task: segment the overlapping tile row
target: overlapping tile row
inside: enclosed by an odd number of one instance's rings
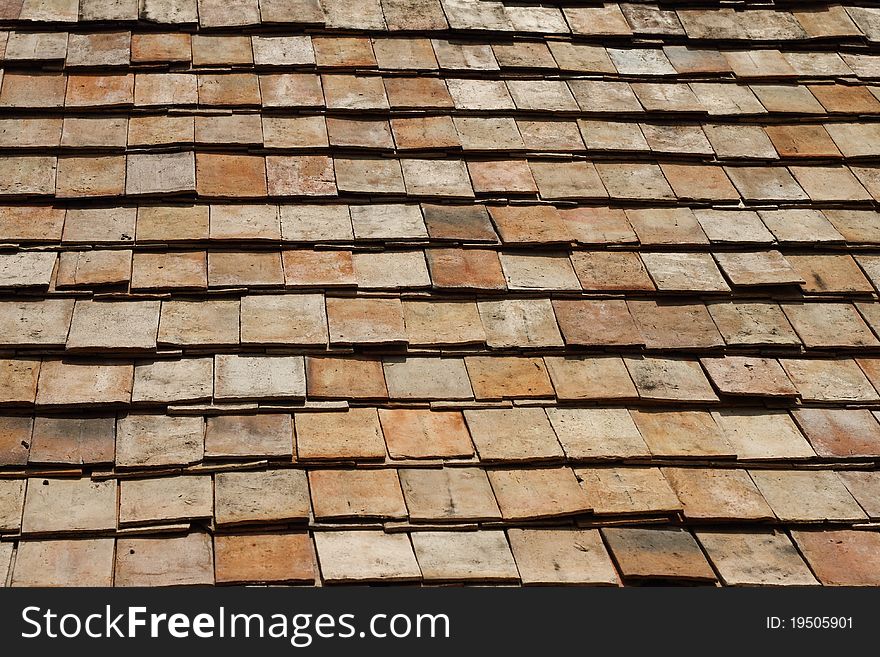
[[[520,4],[467,0],[7,0],[0,6],[0,585],[382,584],[534,584],[880,585],[880,168],[880,8],[823,3],[705,6],[682,2]]]

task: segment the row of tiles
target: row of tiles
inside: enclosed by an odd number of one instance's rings
[[[298,250],[137,252],[116,249],[48,251],[22,251],[0,255],[0,289],[59,292],[102,290],[131,294],[263,289],[346,289],[349,297],[354,290],[423,293],[431,289],[454,293],[497,295],[504,292],[527,293],[587,293],[649,295],[654,293],[729,296],[735,292],[769,292],[797,299],[799,295],[854,295],[868,301],[878,285],[880,258],[874,253],[784,255],[776,250],[707,253],[701,252],[561,251],[530,254],[482,249],[433,248],[403,251]],[[318,296],[263,297],[264,305],[286,313],[308,309],[316,323],[324,324],[323,300]],[[512,300],[488,305],[502,319],[505,314],[540,315],[554,323],[548,301],[523,303]],[[363,309],[364,315],[384,306],[403,323],[398,301],[335,300],[335,313],[350,314],[343,308]],[[432,314],[442,320],[445,315],[467,317],[476,314],[438,305]],[[574,304],[566,315],[605,314],[600,304],[590,313],[585,305]],[[96,307],[141,316],[131,305]],[[869,302],[861,308],[870,324],[876,322],[876,310]],[[837,316],[853,315],[853,310],[826,308]],[[401,331],[392,330],[388,342],[401,342]],[[824,308],[809,306],[813,310],[791,311],[812,315]],[[65,335],[60,325],[50,327],[53,335]],[[14,330],[11,343],[19,343]],[[504,303],[511,304],[506,314]]]
[[[29,536],[80,533],[111,533],[129,526],[166,526],[189,521],[206,522],[221,530],[236,526],[304,523],[391,522],[434,523],[513,523],[582,516],[665,516],[682,514],[686,522],[866,523],[879,517],[880,471],[795,470],[630,467],[491,469],[457,467],[401,469],[279,469],[220,472],[213,475],[189,475],[143,479],[103,480],[54,478],[0,479],[0,532]]]
[[[32,155],[5,156],[0,162],[0,196],[24,197],[101,198],[124,196],[197,195],[207,198],[334,197],[340,194],[367,194],[431,198],[522,197],[548,200],[697,201],[734,204],[743,202],[819,202],[872,204],[880,199],[880,166],[722,166],[707,164],[518,159],[497,160],[358,158],[317,155],[251,155],[185,151],[85,157]]]
[[[490,72],[511,69],[535,69],[622,76],[731,75],[744,80],[759,78],[813,78],[876,77],[872,59],[859,53],[837,53],[825,51],[782,51],[774,49],[724,50],[671,45],[660,48],[638,47],[607,47],[554,39],[481,42],[411,37],[291,36],[208,35],[180,33],[133,33],[127,31],[88,33],[0,31],[0,61],[13,66],[20,64],[63,65],[67,69],[173,65],[178,70],[185,67],[272,67],[398,71]]]
[[[104,354],[174,348],[214,350],[236,346],[320,350],[355,347],[422,348],[456,348],[460,352],[569,348],[573,347],[663,350],[720,351],[726,347],[839,350],[844,349],[880,350],[880,303],[859,303],[675,302],[658,302],[654,300],[514,298],[476,301],[409,300],[365,297],[325,297],[321,294],[246,295],[239,299],[189,300],[97,301],[86,299],[55,298],[36,301],[0,301],[0,346],[15,349],[40,348]]]
[[[580,114],[637,114],[649,112],[707,116],[758,116],[770,113],[815,116],[829,114],[876,114],[878,86],[831,84],[800,85],[793,83],[738,84],[734,82],[631,82],[595,79],[483,79],[336,74],[290,73],[138,73],[98,75],[1,71],[0,110],[67,109],[78,111],[135,107],[139,109],[200,106],[205,108],[260,107],[275,110],[299,110],[319,108],[342,111],[438,110]],[[866,77],[880,77],[880,56],[868,61],[862,54]]]
[[[771,125],[652,123],[595,120],[530,120],[505,117],[425,116],[381,119],[310,116],[276,116],[253,113],[234,113],[218,115],[152,115],[99,118],[63,117],[0,119],[0,148],[47,150],[54,153],[58,149],[120,150],[202,146],[225,146],[322,152],[329,148],[366,149],[385,151],[457,151],[492,152],[630,153],[687,156],[697,159],[746,160],[866,158],[880,156],[880,123],[852,122],[775,124]]]
[[[65,246],[223,242],[302,242],[307,243],[414,242],[523,245],[555,245],[566,244],[657,247],[750,245],[765,248],[775,245],[832,247],[880,244],[880,213],[874,210],[810,209],[759,210],[645,207],[624,209],[604,206],[556,207],[552,205],[412,204],[375,203],[368,205],[262,204],[69,208],[43,205],[0,206],[0,240],[4,243],[61,243]],[[468,250],[444,251],[445,256],[469,260]],[[429,254],[432,275],[440,264]],[[117,270],[127,269],[128,256]]]
[[[745,529],[689,531],[674,527],[621,527],[597,529],[522,529],[440,532],[384,533],[376,530],[257,533],[212,536],[199,532],[169,537],[0,542],[0,585],[21,586],[169,586],[264,583],[273,584],[462,583],[504,583],[530,585],[610,585],[643,582],[724,584],[730,586],[829,585],[876,586],[880,583],[880,533],[842,529],[829,531]]]
[[[139,21],[156,24],[198,25],[203,28],[253,27],[258,25],[289,24],[324,26],[330,29],[376,31],[443,31],[447,30],[568,34],[593,37],[620,36],[685,37],[698,40],[790,41],[825,38],[880,40],[880,13],[876,8],[819,4],[792,9],[733,7],[707,9],[687,7],[669,8],[656,3],[598,3],[585,7],[562,7],[514,4],[479,0],[256,0],[114,0],[18,0],[5,5],[0,17],[3,22],[50,23],[132,22]]]
[[[91,417],[0,416],[0,466],[20,469],[53,467],[57,473],[70,468],[117,467],[117,471],[196,466],[201,464],[266,459],[314,465],[351,462],[417,466],[441,461],[462,466],[493,464],[653,462],[692,460],[730,465],[733,460],[745,462],[811,462],[819,459],[862,462],[880,458],[880,411],[838,408],[798,408],[792,411],[742,408],[719,410],[665,411],[591,407],[513,407],[436,411],[426,409],[354,407],[347,411],[201,416],[138,415]],[[878,489],[880,472],[850,472],[841,475],[855,486],[863,481],[865,492]],[[154,399],[156,387],[142,375],[135,384],[135,394]],[[309,363],[315,386],[325,383],[320,377],[322,364]],[[602,476],[603,486],[614,490],[613,477]],[[363,393],[363,386],[352,385],[353,397]],[[878,497],[868,511],[876,517]],[[853,491],[859,500],[863,489]]]
[[[479,355],[460,357],[388,357],[383,360],[349,357],[308,359],[308,374],[304,356],[283,355],[219,354],[215,356],[150,361],[32,358],[0,359],[0,404],[21,406],[60,407],[127,405],[132,403],[183,404],[214,400],[218,405],[247,401],[292,409],[306,399],[379,399],[405,403],[426,402],[465,406],[506,399],[564,401],[640,400],[651,403],[718,404],[719,393],[727,399],[755,398],[791,404],[798,396],[807,402],[876,404],[880,399],[880,359],[875,357],[822,359],[745,357],[737,356],[686,359],[659,357],[536,357]],[[132,397],[135,384],[144,398]]]

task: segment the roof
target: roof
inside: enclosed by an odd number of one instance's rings
[[[649,582],[737,585],[880,584],[880,213],[880,54],[880,9],[813,2],[699,7],[690,2],[535,5],[459,0],[5,0],[0,5],[0,444],[0,581],[15,585],[170,585],[216,583],[476,583],[628,585]]]

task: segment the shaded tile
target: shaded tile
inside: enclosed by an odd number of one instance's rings
[[[697,362],[676,359],[660,358],[625,358],[624,360],[641,398],[663,401],[700,401],[715,402],[717,398]]]
[[[293,428],[290,414],[256,414],[254,415],[220,415],[207,418],[205,441],[205,458],[291,457],[293,453]]]
[[[805,304],[783,304],[782,307],[792,325],[807,348],[838,347],[866,347],[878,345],[877,339],[862,319],[855,307],[851,304],[823,303],[807,303]]]
[[[679,304],[666,302],[630,301],[625,302],[645,345],[650,349],[709,349],[722,346],[724,343],[705,306],[701,303]]]
[[[649,210],[639,209],[626,209],[626,217],[636,234],[640,243],[644,245],[702,245],[708,242],[705,234],[693,211],[688,208],[653,208]]]
[[[116,423],[115,417],[93,417],[77,418],[55,417],[35,417],[29,458],[29,462],[41,464],[45,463],[70,465],[109,464],[114,462]]]
[[[326,298],[326,307],[331,345],[342,344],[382,344],[406,342],[406,335],[402,307],[399,299],[347,298]]]
[[[433,286],[437,288],[479,289],[502,290],[507,289],[497,251],[487,250],[450,248],[446,249],[433,248],[425,251],[426,258]]]
[[[17,480],[11,479],[9,480],[0,480],[0,531],[15,533],[20,532],[25,494],[26,480],[22,479]],[[9,562],[3,564],[4,570]]]
[[[73,310],[73,299],[44,299],[39,301],[14,301],[0,302],[0,340],[3,344],[21,346],[42,346],[55,345],[60,346],[65,344]]]
[[[130,402],[133,378],[133,367],[131,363],[106,362],[99,364],[58,360],[45,360],[40,368],[40,377],[36,405],[44,406],[128,404]],[[0,366],[0,379],[8,380],[5,375],[6,368]],[[11,386],[6,390],[16,390]]]
[[[189,240],[207,239],[209,234],[209,207],[202,205],[192,205],[188,206],[144,206],[137,208],[137,242]]]
[[[239,314],[240,304],[238,300],[214,300],[192,301],[175,300],[162,302],[158,336],[158,345],[237,345],[239,341]]]
[[[870,457],[880,454],[880,425],[868,409],[840,409],[800,408],[792,412],[794,419],[819,456],[829,458]]]
[[[511,205],[507,206],[489,206],[489,215],[504,243],[561,242],[567,242],[571,240],[566,223],[562,221],[558,212],[553,207],[544,205],[526,206]]]
[[[205,289],[207,285],[207,260],[205,252],[194,252],[164,253],[138,253],[134,255],[131,265],[131,290],[195,289]]]
[[[839,531],[794,531],[792,535],[798,547],[821,583],[825,585],[852,586],[877,586],[880,581],[878,574],[878,557],[880,546],[880,537],[876,533],[848,530]]]
[[[728,345],[799,345],[800,343],[779,305],[767,303],[719,303],[706,305],[713,319]]]
[[[209,287],[269,287],[280,286],[284,284],[283,266],[280,252],[246,251],[210,251],[208,255],[208,279]]]
[[[413,346],[422,345],[472,344],[483,345],[486,341],[486,336],[476,304],[472,302],[445,302],[441,301],[429,302],[413,301],[415,302],[402,302],[408,343]]]
[[[630,252],[596,251],[574,251],[571,256],[573,266],[583,289],[589,291],[620,290],[635,290],[654,291],[654,286],[638,253]]]
[[[266,164],[262,156],[243,155],[229,155],[214,153],[199,153],[196,158],[196,187],[199,195],[211,197],[240,197],[263,196],[267,195]]]
[[[699,546],[690,533],[684,529],[614,528],[602,528],[602,533],[624,579],[672,581],[676,580],[714,582],[716,577]]]
[[[418,195],[452,197],[473,197],[474,194],[465,164],[463,161],[450,160],[408,159],[400,161],[408,195]]]
[[[323,346],[327,344],[328,336],[323,294],[287,294],[285,295],[249,295],[241,298],[241,344],[266,345],[277,344],[303,346]]]
[[[644,341],[635,325],[624,300],[603,300],[557,299],[552,302],[556,319],[567,346],[643,345]]]
[[[95,157],[65,157],[59,158],[55,195],[60,198],[104,196],[119,196],[124,194],[126,160],[125,156],[99,156]]]

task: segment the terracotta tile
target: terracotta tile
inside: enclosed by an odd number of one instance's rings
[[[20,252],[9,254],[0,255],[0,287],[7,288],[27,288],[36,287],[45,289],[50,285],[57,258],[56,253],[44,252]]]
[[[476,304],[472,302],[436,302],[404,301],[403,308],[408,344],[413,345],[430,345],[472,344],[483,345],[486,341],[486,335],[482,325]]]
[[[115,456],[115,417],[96,417],[74,418],[39,417],[35,419],[28,462],[72,465],[107,464],[113,463]]]
[[[653,208],[649,210],[641,209],[626,209],[626,217],[638,237],[638,241],[644,245],[700,245],[709,243],[693,211],[688,208]]]
[[[379,409],[379,415],[389,455],[393,458],[405,459],[412,458],[443,458],[466,457],[473,455],[474,451],[462,414],[458,412],[439,412],[417,409]]]
[[[239,300],[214,300],[192,301],[175,300],[163,302],[160,317],[158,337],[158,345],[237,345],[239,341]]]
[[[204,454],[204,419],[200,417],[178,417],[159,415],[129,415],[120,418],[117,424],[116,463],[118,467],[140,468],[173,465],[186,465],[200,462]]]
[[[670,487],[659,468],[647,468],[623,467],[612,468],[575,469],[575,474],[592,502],[597,515],[659,514],[666,513],[673,513],[682,509],[678,498]]]
[[[285,295],[252,295],[241,297],[241,343],[254,345],[323,346],[327,344],[328,336],[323,294],[287,294]]]
[[[663,49],[671,64],[679,74],[704,74],[727,73],[731,72],[730,66],[723,54],[715,50],[695,48],[690,46],[676,45],[666,45]]]
[[[22,587],[79,587],[90,586],[111,587],[113,581],[114,551],[115,541],[111,538],[32,541],[23,541],[19,543],[14,568],[11,572],[11,586]]]
[[[150,479],[133,479],[120,481],[119,506],[119,525],[145,525],[213,517],[213,483],[210,476],[175,476]]]
[[[431,39],[432,51],[436,57],[434,68],[449,71],[499,71],[499,65],[493,52],[493,48],[488,44],[470,43],[466,41],[453,41],[441,39]]]
[[[409,512],[410,520],[414,522],[461,521],[479,521],[500,519],[500,513],[486,473],[478,468],[420,468],[399,470],[400,482]]]
[[[215,542],[216,583],[240,584],[258,583],[314,584],[317,570],[313,544],[307,532],[291,532],[276,534],[249,534],[216,536]]]
[[[875,346],[878,344],[874,335],[862,319],[855,307],[850,304],[824,303],[809,303],[805,304],[784,304],[782,307],[792,325],[807,348],[838,347],[842,348]]]
[[[478,303],[479,312],[486,334],[486,342],[490,348],[500,348],[520,347],[533,348],[563,346],[563,341],[558,329],[552,307],[549,299],[506,299],[499,301],[482,301]]]
[[[96,242],[129,242],[133,241],[135,233],[137,212],[135,208],[72,208],[67,211],[62,239],[65,243],[85,243],[90,245]]]
[[[863,293],[872,291],[872,287],[852,257],[847,255],[794,255],[788,260],[803,278],[805,282],[802,286],[805,292],[817,294],[828,293]]]
[[[36,401],[37,406],[49,406],[126,404],[130,402],[133,377],[133,367],[131,363],[105,362],[101,364],[56,360],[46,360],[40,368],[39,391]],[[9,367],[0,369],[0,378],[7,379],[2,370],[10,371]],[[25,402],[30,404],[29,393],[24,392]],[[28,376],[36,376],[36,371],[29,368]],[[23,392],[15,392],[10,395],[21,398]],[[13,391],[21,389],[10,385],[7,390]],[[29,361],[16,361],[21,366]]]
[[[718,391],[722,394],[736,396],[793,397],[798,394],[796,390],[777,361],[773,359],[733,356],[721,358],[702,358],[701,363]]]
[[[868,201],[873,199],[872,195],[863,187],[850,170],[844,167],[793,167],[789,168],[794,177],[812,201]]]
[[[619,578],[597,530],[539,529],[509,529],[508,536],[523,584],[543,585],[580,584],[619,586]]]
[[[337,186],[340,192],[368,193],[373,194],[405,194],[406,190],[400,166],[400,162],[396,160],[356,159],[349,159],[335,158],[334,165],[336,174]]]
[[[65,209],[46,206],[0,206],[0,235],[4,241],[13,241],[22,243],[48,241],[58,241],[61,237],[65,214]]]
[[[420,532],[412,534],[412,540],[425,582],[464,581],[495,582],[519,582],[519,574],[504,533],[500,531],[481,531],[477,532]]]
[[[531,68],[554,69],[558,67],[546,43],[540,42],[520,42],[493,44],[492,49],[498,63],[503,68]]]
[[[334,521],[367,518],[394,519],[407,517],[407,509],[396,470],[390,469],[356,470],[331,470],[324,469],[309,471],[309,482],[313,503],[315,519],[319,521]]]
[[[53,194],[56,186],[56,159],[52,157],[19,157],[14,156],[5,158],[0,166],[0,172],[5,177],[0,186],[0,195],[20,196],[49,195]]]
[[[684,529],[604,528],[602,533],[624,579],[671,581],[677,580],[692,581],[714,581],[716,576],[692,535]]]
[[[749,473],[779,519],[785,522],[825,522],[831,520],[863,520],[867,517],[834,471],[760,471],[754,470]]]
[[[811,244],[821,242],[843,242],[843,237],[828,220],[821,211],[806,209],[787,209],[789,210],[759,211],[760,218],[780,242],[806,243]]]
[[[874,401],[878,399],[877,394],[855,361],[842,359],[779,359],[789,377],[803,397],[805,401]]]
[[[614,113],[621,112],[642,112],[643,108],[629,84],[625,82],[584,80],[571,80],[569,86],[581,109],[585,111],[590,111]],[[610,60],[604,61],[607,57],[602,50],[599,68],[611,67]]]
[[[217,526],[234,526],[252,524],[295,522],[307,520],[310,512],[308,483],[305,471],[290,469],[259,471],[220,472],[215,475],[215,513]]]
[[[740,195],[731,183],[722,167],[686,164],[672,164],[668,163],[661,166],[662,171],[678,199],[721,201],[739,201]]]
[[[845,157],[861,157],[870,156],[877,152],[878,146],[878,134],[877,127],[872,125],[864,125],[856,123],[841,123],[837,124],[829,124],[826,129],[835,145]],[[875,177],[873,168],[860,168],[854,171],[869,192],[875,192]]]
[[[547,414],[567,457],[574,460],[602,460],[649,456],[650,452],[633,421],[626,409],[548,408]]]
[[[281,205],[280,212],[282,238],[287,241],[307,241],[312,242],[335,241],[349,241],[353,239],[353,235],[348,205]]]
[[[705,109],[700,100],[686,83],[662,83],[638,82],[631,85],[632,90],[647,111],[703,113]]]
[[[410,78],[396,77],[383,79],[384,84],[391,107],[402,109],[427,108],[452,108],[453,102],[444,80],[435,78],[423,77]]]
[[[345,75],[321,75],[321,80],[327,107],[333,109],[361,110],[382,109],[388,109],[389,105],[382,82],[381,77]]]
[[[734,124],[712,124],[703,126],[704,131],[716,154],[719,158],[742,159],[758,158],[772,160],[778,159],[778,154],[766,132],[759,126],[754,126]]]
[[[198,289],[205,289],[207,285],[207,264],[205,252],[183,252],[181,253],[139,253],[134,256],[132,267],[132,275],[131,290]]]
[[[621,300],[600,300],[558,299],[553,301],[553,308],[559,327],[567,345],[580,346],[619,345],[640,345],[644,343],[631,317],[625,301]]]
[[[446,197],[473,197],[474,193],[465,163],[461,161],[453,160],[408,159],[400,161],[407,194]]]
[[[504,243],[568,242],[571,238],[566,224],[554,207],[543,205],[525,206],[513,205],[507,206],[489,206],[489,212],[493,222]]]
[[[381,4],[389,31],[418,30],[445,30],[448,26],[441,4],[438,0],[431,0],[427,2],[412,0],[387,0]]]
[[[5,46],[4,60],[17,63],[32,61],[50,62],[54,60],[64,62],[68,51],[68,41],[72,41],[72,56],[82,55],[81,43],[84,35],[73,34],[69,40],[67,32],[26,32],[17,30],[7,34]]]
[[[209,234],[209,207],[202,205],[193,205],[189,206],[143,206],[138,208],[136,217],[138,242],[190,240],[207,239]]]
[[[384,459],[386,454],[382,431],[376,409],[370,408],[353,408],[345,412],[309,413],[297,413],[294,418],[298,459],[303,460],[346,460],[363,459],[367,460]]]
[[[638,254],[633,252],[593,251],[577,251],[572,253],[571,258],[574,268],[583,289],[589,291],[612,290],[635,290],[654,291],[654,286]]]
[[[745,410],[723,410],[715,413],[715,420],[722,429],[726,439],[736,451],[738,459],[781,459],[814,458],[816,454],[800,432],[787,412],[776,412]]]
[[[35,534],[114,530],[116,526],[116,513],[117,501],[116,482],[112,480],[98,482],[87,479],[39,479],[30,478],[28,483],[22,520],[22,534]]]
[[[880,489],[880,479],[876,471],[839,471],[838,475],[843,481],[849,491],[872,520],[876,520],[880,515],[880,509],[878,493]]]
[[[744,166],[742,167],[726,167],[725,171],[744,199],[748,201],[805,201],[808,197],[785,167],[756,167]]]
[[[475,193],[485,193],[532,194],[537,193],[537,188],[526,160],[492,160],[490,161],[470,161],[467,166]]]
[[[435,248],[424,251],[427,261],[433,286],[437,288],[506,290],[506,287],[500,262],[496,251],[476,249],[440,249]]]
[[[312,24],[322,24],[326,18],[320,2],[316,0],[260,0],[260,14],[263,23],[289,23]]]
[[[751,89],[768,111],[773,112],[795,113],[800,114],[824,114],[824,109],[806,87],[791,85],[751,85]]]
[[[451,400],[472,399],[473,395],[464,364],[461,359],[449,358],[428,358],[410,357],[408,358],[386,359],[384,365],[385,375],[389,396],[394,399],[434,400],[438,399]]]
[[[259,90],[263,108],[310,107],[319,107],[324,105],[324,95],[320,77],[314,74],[294,73],[281,73],[277,74],[267,74],[259,76]]]
[[[457,116],[453,118],[454,125],[463,149],[470,151],[494,151],[503,150],[508,151],[523,150],[525,146],[515,120],[509,117],[473,117]]]
[[[664,475],[682,503],[684,516],[689,520],[716,521],[747,520],[753,522],[773,520],[774,514],[746,471],[737,469],[680,468],[663,468]]]
[[[584,141],[581,136],[577,123],[573,121],[517,120],[517,127],[521,135],[525,148],[534,151],[580,151],[585,148]]]
[[[254,61],[257,66],[309,66],[315,64],[315,55],[311,38],[305,35],[295,36],[255,36],[251,37]]]
[[[808,87],[813,96],[820,102],[829,113],[874,113],[880,110],[880,103],[866,88],[859,86],[850,86],[838,84],[816,84]]]
[[[392,119],[391,126],[394,136],[394,140],[398,149],[410,149],[414,150],[433,149],[458,149],[461,145],[452,117],[442,116],[435,117],[404,117]]]
[[[291,457],[293,452],[293,428],[290,415],[283,414],[236,415],[222,415],[207,418],[207,427],[205,437],[205,457],[212,458]]]
[[[137,64],[145,63],[190,62],[192,56],[191,35],[182,33],[144,33],[140,34],[133,34],[131,38],[131,62]]]
[[[431,43],[428,39],[404,38],[373,39],[373,45],[379,69],[416,70],[435,70],[438,66]]]
[[[647,347],[651,349],[707,349],[723,346],[724,342],[704,305],[700,303],[685,304],[650,301],[627,301],[627,306],[637,329]]]
[[[185,536],[177,537],[145,538],[120,538],[117,542],[114,582],[116,586],[177,586],[214,585],[214,562],[211,538],[208,533],[194,532]]]
[[[225,205],[215,204],[210,206],[210,238],[215,241],[224,239],[237,240],[260,239],[276,241],[281,238],[281,232],[278,209],[276,205]]]
[[[517,109],[527,111],[578,112],[578,105],[565,82],[560,80],[534,80],[530,81],[516,80],[508,80],[507,87]]]
[[[16,480],[0,480],[0,531],[18,533],[21,527],[22,514],[25,495],[26,480],[22,479]],[[9,554],[0,556],[0,564],[2,564],[2,573],[5,574],[5,570],[10,563],[11,549]],[[4,584],[7,580],[3,578]]]
[[[394,143],[389,122],[385,120],[364,119],[358,118],[354,119],[327,117],[327,129],[329,136],[329,143],[334,146],[355,148],[384,149],[390,150],[394,148]]]
[[[108,75],[104,76],[86,75],[69,75],[68,80],[64,106],[81,108],[94,107],[126,106],[134,104],[134,89],[135,77],[132,73],[125,75]]]
[[[663,153],[711,156],[715,154],[703,131],[701,126],[674,125],[649,123],[641,123],[640,127],[650,149],[656,153]]]
[[[726,440],[711,414],[705,411],[666,411],[630,410],[632,418],[645,442],[654,456],[681,458],[701,458],[733,456],[735,452]]]
[[[627,48],[608,48],[608,53],[619,74],[628,76],[635,75],[654,75],[658,76],[675,75],[676,71],[671,64],[662,49],[646,48],[631,49]]]
[[[599,163],[596,167],[602,182],[612,198],[664,200],[675,198],[659,166],[648,164]]]
[[[196,159],[197,194],[212,197],[236,197],[263,196],[267,194],[266,177],[266,165],[263,157],[246,155],[228,155],[209,153],[199,153]]]
[[[128,66],[130,62],[130,54],[131,32],[113,32],[86,34],[71,34],[68,39],[67,48],[66,67],[99,67]]]
[[[430,279],[423,251],[386,251],[384,252],[355,252],[352,256],[352,263],[356,281],[359,287],[364,288],[391,289],[429,287]],[[356,223],[353,215],[352,224]]]
[[[76,1],[64,0],[54,3],[46,3],[40,0],[24,0],[21,7],[21,15],[15,17],[25,21],[42,22],[76,22],[77,18],[77,10],[78,6]]]
[[[840,157],[840,152],[824,127],[820,125],[771,125],[764,128],[780,156],[794,158],[806,157],[835,158]]]
[[[447,88],[456,109],[474,111],[472,110],[503,111],[515,110],[515,106],[504,81],[496,80],[479,80],[446,78]]]
[[[778,251],[759,251],[761,252],[715,253],[715,259],[728,279],[736,286],[786,285],[803,283],[803,278]]]
[[[764,531],[753,531],[747,532],[699,531],[696,535],[718,572],[724,584],[730,586],[777,586],[781,585],[796,586],[810,585],[818,583],[786,534],[770,530]]]
[[[302,356],[253,356],[228,354],[215,356],[214,396],[216,400],[237,401],[252,399],[304,399],[306,391],[304,363]]]
[[[658,289],[662,291],[675,292],[691,291],[698,292],[728,292],[729,288],[711,256],[703,253],[642,253],[642,260]]]
[[[323,398],[385,399],[388,395],[381,361],[355,358],[321,358],[307,357],[306,362],[308,393],[310,397]]]
[[[177,116],[137,116],[131,118],[128,123],[128,144],[132,146],[160,146],[184,144],[190,144],[194,142],[194,122],[193,117]]]
[[[367,205],[350,205],[351,221],[356,239],[385,239],[390,240],[413,239],[422,239],[428,237],[420,208],[415,204],[371,204]]]
[[[513,408],[501,409],[465,410],[464,414],[481,462],[530,462],[559,459],[563,458],[563,452],[544,410],[540,408]]]
[[[351,531],[315,532],[315,540],[323,578],[326,583],[333,584],[383,582],[400,582],[419,581],[422,575],[407,534],[387,534],[381,531]]]
[[[126,186],[125,193],[129,195],[156,194],[166,195],[170,194],[194,192],[196,188],[195,165],[193,153],[172,153],[168,154],[135,154],[127,156],[126,179]]]
[[[263,145],[261,117],[256,114],[228,114],[230,115],[202,116],[195,117],[195,142],[201,144],[228,144]]]
[[[291,250],[282,252],[282,258],[284,269],[285,283],[286,287],[341,287],[354,286],[356,282],[350,251],[323,251]]]
[[[406,335],[402,307],[399,299],[341,298],[326,298],[326,305],[331,345],[344,344],[384,344],[406,342]]]
[[[64,120],[61,141],[61,145],[72,148],[89,147],[126,148],[126,137],[128,120],[124,118],[97,119],[75,118],[69,117]]]
[[[164,403],[194,401],[210,401],[213,391],[213,360],[209,357],[171,360],[141,361],[136,365],[132,398],[132,402]]]
[[[485,206],[479,205],[458,205],[422,204],[421,208],[428,235],[434,240],[458,240],[482,242],[497,242],[497,237]]]
[[[548,397],[555,394],[546,368],[541,358],[479,356],[464,358],[476,399],[490,399]]]
[[[544,360],[555,388],[557,399],[562,400],[631,399],[638,399],[638,394],[622,360],[616,357],[598,357],[582,358],[545,356]]]
[[[279,252],[252,252],[237,251],[233,252],[208,252],[208,279],[210,287],[233,287],[246,286],[250,287],[269,286],[281,286],[284,282],[282,260]]]
[[[327,130],[324,117],[316,116],[302,116],[286,117],[262,116],[262,124],[263,140],[267,148],[289,148],[306,147],[319,148],[328,146]]]
[[[579,161],[567,162],[546,162],[532,160],[529,164],[541,197],[547,199],[596,198],[606,198],[608,193],[593,163]]]
[[[0,105],[8,107],[25,108],[60,107],[64,106],[64,99],[67,82],[67,77],[63,75],[54,73],[39,73],[35,74],[6,72],[3,79],[2,90],[0,94]]]
[[[60,198],[71,197],[110,196],[122,195],[124,191],[126,158],[122,156],[100,156],[87,158],[81,157],[67,157],[59,158],[55,196]],[[139,193],[133,189],[131,193]],[[152,158],[156,156],[145,156]],[[172,171],[169,175],[176,173]]]
[[[261,87],[263,79],[251,73],[230,73],[226,74],[198,74],[198,101],[200,105],[211,106],[261,105]]]
[[[73,299],[45,299],[38,301],[17,301],[0,302],[0,340],[4,345],[27,346],[50,345],[65,345],[73,308]]]
[[[527,520],[585,514],[592,510],[592,504],[570,468],[544,468],[529,470],[492,470],[488,472],[502,516],[506,520]]]
[[[33,420],[28,417],[21,417],[13,416],[0,418],[0,464],[7,466],[22,466],[27,464],[33,426]]]
[[[87,300],[78,300],[75,306],[67,343],[68,350],[89,351],[122,350],[155,350],[160,308],[160,301],[126,302],[103,302]]]
[[[198,76],[187,74],[154,74],[138,73],[136,77],[134,95],[135,106],[195,105],[199,102]]]
[[[192,38],[192,66],[234,66],[238,65],[247,66],[254,64],[253,53],[250,36],[219,36],[195,34]]]
[[[876,586],[880,579],[877,574],[877,551],[880,546],[879,538],[875,533],[849,530],[833,531],[794,531],[792,535],[799,549],[822,584],[841,586]]]
[[[880,454],[880,425],[868,409],[840,409],[800,408],[792,412],[794,419],[819,456],[827,458],[870,457]]]

